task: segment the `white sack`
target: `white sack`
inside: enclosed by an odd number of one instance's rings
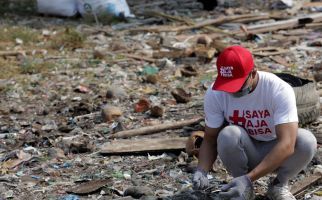
[[[77,11],[77,4],[76,0],[37,0],[37,2],[38,12],[44,14],[56,15],[70,17],[76,15]]]
[[[133,16],[130,11],[129,7],[126,1],[127,0],[77,0],[77,4],[78,12],[82,15],[90,14],[90,15],[94,13],[98,15],[103,14],[111,15],[113,16],[120,17],[118,16],[123,15],[126,17],[133,17]]]

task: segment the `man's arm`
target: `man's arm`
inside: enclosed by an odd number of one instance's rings
[[[274,147],[259,164],[259,165],[255,167],[252,171],[247,174],[251,180],[252,181],[254,181],[267,174],[272,172],[276,169],[290,156],[294,153],[295,144],[297,136],[298,128],[298,123],[296,122],[291,122],[293,123],[289,123],[281,124],[276,126],[277,143]]]
[[[220,131],[222,127],[218,128],[211,128],[207,126],[205,128],[205,135],[199,151],[199,155],[198,160],[199,158],[198,168],[200,168],[207,172],[211,169],[213,164],[215,161],[217,157],[217,139]]]

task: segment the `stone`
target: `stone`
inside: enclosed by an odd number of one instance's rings
[[[101,113],[103,120],[107,122],[114,120],[118,118],[123,114],[122,110],[118,107],[113,106],[109,105],[105,105],[102,110]]]
[[[124,192],[124,196],[132,196],[134,198],[141,198],[143,196],[147,196],[152,195],[154,194],[152,190],[148,187],[144,186],[134,186],[127,188]]]

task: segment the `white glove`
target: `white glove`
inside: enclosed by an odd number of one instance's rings
[[[197,168],[193,176],[192,182],[193,184],[193,189],[196,190],[201,190],[205,189],[209,187],[209,182],[207,176],[207,172],[199,168]]]

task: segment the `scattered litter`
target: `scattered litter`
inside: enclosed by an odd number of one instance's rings
[[[135,15],[131,14],[130,9],[126,1],[127,0],[94,0],[96,1],[88,0],[77,0],[77,7],[80,14],[84,16],[89,15],[108,15],[118,17],[135,17],[133,16]]]

